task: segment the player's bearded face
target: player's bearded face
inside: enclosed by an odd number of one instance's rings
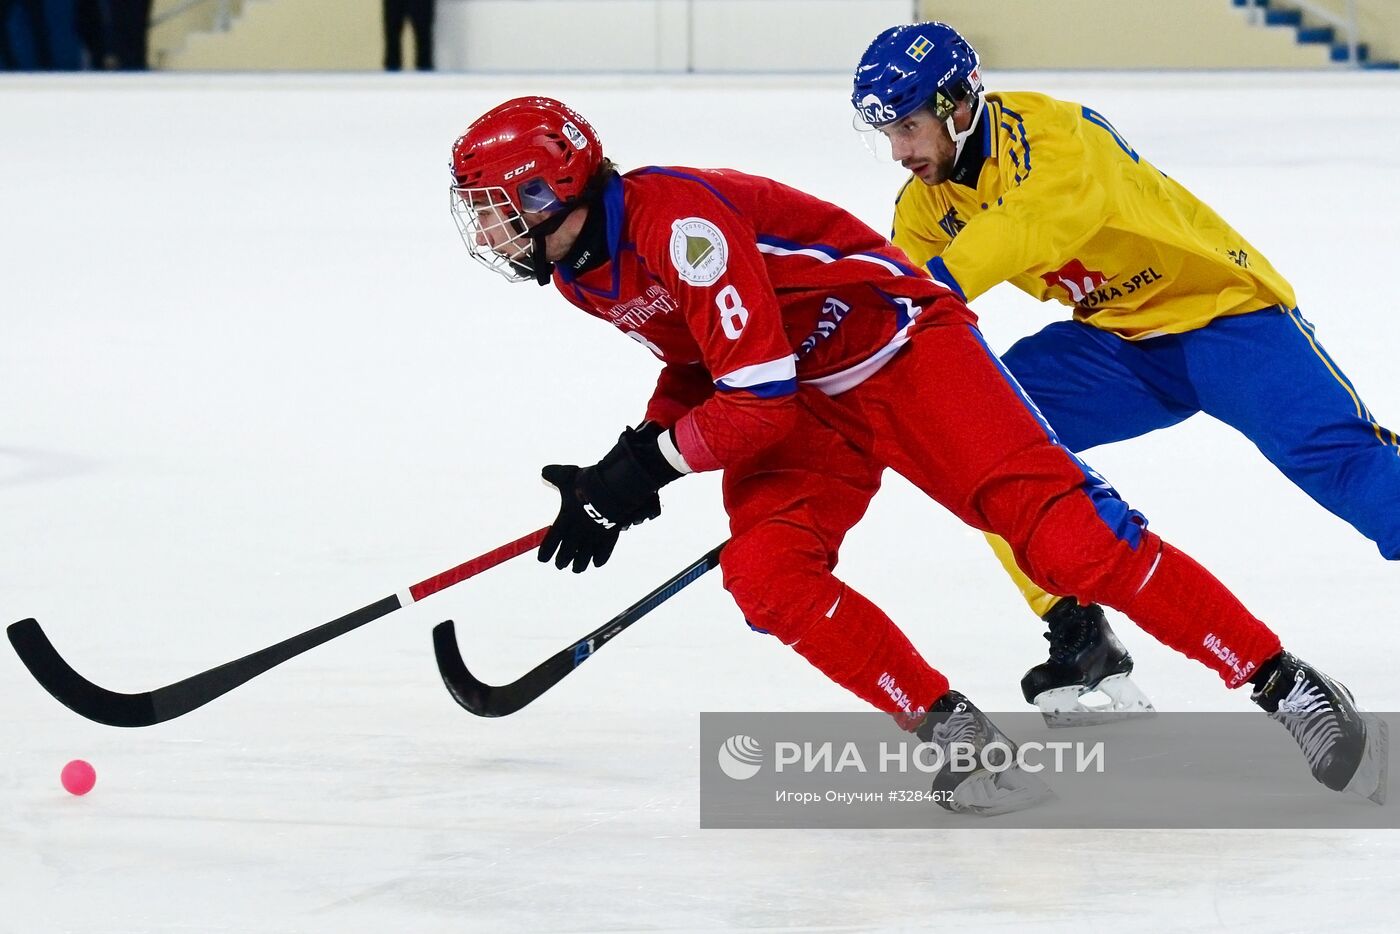
[[[946,181],[952,173],[956,152],[956,147],[944,123],[926,109],[920,109],[901,119],[879,129],[891,146],[891,157],[927,185],[935,185]]]

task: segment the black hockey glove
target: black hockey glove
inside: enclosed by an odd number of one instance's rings
[[[571,465],[548,465],[540,472],[544,480],[560,491],[561,507],[538,552],[538,561],[547,562],[553,557],[557,569],[571,565],[574,573],[582,573],[591,563],[599,568],[607,562],[623,529],[661,515],[658,489],[682,475],[661,454],[656,442],[663,429],[652,423],[644,423],[640,428],[624,430],[616,445],[597,464],[583,468]]]

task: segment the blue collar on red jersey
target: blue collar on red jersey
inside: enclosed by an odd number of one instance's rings
[[[607,290],[591,288],[578,281],[566,265],[556,265],[556,271],[563,282],[573,287],[576,293],[587,292],[613,300],[618,296],[620,285],[620,268],[616,261],[621,247],[621,238],[624,216],[622,178],[615,174],[605,185],[597,201],[589,207],[590,211],[601,210],[606,218],[606,233],[605,246],[611,271],[611,284]]]

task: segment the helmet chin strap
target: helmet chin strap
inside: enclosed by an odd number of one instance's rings
[[[554,266],[553,262],[547,259],[545,251],[545,235],[537,235],[532,231],[531,235],[532,249],[529,266],[538,285],[543,286],[550,284]]]
[[[974,96],[976,100],[972,119],[966,131],[958,132],[955,128],[955,114],[949,115],[945,122],[946,127],[955,145],[954,165],[960,159],[966,142],[977,129],[983,112],[985,108],[985,102],[980,92],[975,92]]]
[[[578,199],[565,205],[554,214],[530,229],[528,233],[532,246],[528,264],[528,268],[533,272],[536,282],[543,287],[551,282],[554,265],[547,257],[546,239],[557,230],[571,214],[585,203],[583,199]]]

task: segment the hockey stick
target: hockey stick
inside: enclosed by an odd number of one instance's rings
[[[611,640],[665,601],[718,565],[718,557],[726,542],[714,548],[639,601],[575,643],[552,656],[522,677],[508,684],[495,686],[480,681],[468,670],[458,648],[453,622],[449,620],[435,626],[433,632],[434,649],[440,673],[449,692],[457,703],[470,712],[480,717],[502,717],[516,712],[540,697]]]
[[[62,658],[35,619],[26,619],[8,626],[8,636],[18,656],[38,682],[57,700],[87,719],[112,726],[143,727],[177,718],[215,699],[285,661],[406,606],[463,581],[537,547],[548,530],[541,529],[519,539],[345,615],[256,652],[155,690],[134,694],[115,693],[86,680]]]

